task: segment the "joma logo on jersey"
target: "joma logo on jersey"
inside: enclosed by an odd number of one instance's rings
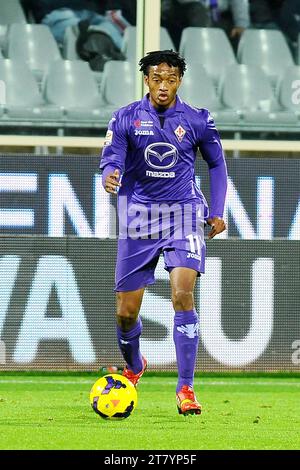
[[[154,132],[151,130],[138,130],[136,129],[134,133],[136,136],[139,135],[143,135],[147,136],[150,135],[154,135]]]

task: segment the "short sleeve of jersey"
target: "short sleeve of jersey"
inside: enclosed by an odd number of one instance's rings
[[[121,116],[119,112],[115,112],[113,116],[109,123],[104,143],[100,165],[100,169],[104,169],[108,165],[118,168],[123,172],[124,170],[128,144],[125,117]]]

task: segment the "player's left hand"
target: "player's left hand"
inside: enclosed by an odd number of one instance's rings
[[[214,237],[218,234],[226,230],[226,225],[223,219],[219,217],[215,217],[207,219],[207,223],[212,227],[211,231],[208,234],[208,238],[210,239]]]

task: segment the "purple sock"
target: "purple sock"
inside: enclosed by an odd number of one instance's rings
[[[132,370],[135,374],[141,371],[143,367],[142,354],[141,356],[139,345],[139,340],[141,335],[142,329],[142,322],[139,316],[133,327],[128,331],[122,331],[118,325],[117,328],[117,335],[119,347],[129,370]]]
[[[197,313],[195,310],[183,311],[175,311],[173,337],[176,350],[178,373],[178,382],[176,390],[177,394],[184,384],[193,387],[194,373],[199,341],[199,321]]]

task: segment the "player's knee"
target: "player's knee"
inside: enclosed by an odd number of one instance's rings
[[[194,299],[193,292],[191,291],[179,290],[175,290],[172,294],[172,300],[175,311],[181,311],[192,310],[194,307]]]
[[[139,307],[135,302],[128,299],[126,299],[118,298],[117,319],[117,324],[124,330],[128,330],[132,328],[136,322],[138,315],[139,311]]]
[[[136,322],[136,318],[126,316],[117,314],[117,324],[120,328],[121,330],[125,332],[131,330],[134,326]]]

